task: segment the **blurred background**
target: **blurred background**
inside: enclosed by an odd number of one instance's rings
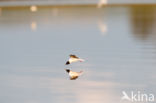
[[[137,94],[139,90],[143,94],[152,94],[156,95],[156,25],[156,0],[42,0],[0,0],[0,79],[0,103],[132,103],[131,101],[125,100],[121,101],[121,97],[123,96],[122,91],[129,93],[133,91]],[[67,68],[73,71],[78,71],[83,70],[84,74],[74,81],[69,80],[68,74],[64,71]],[[85,62],[72,64],[67,66],[65,64],[68,59],[70,54],[74,54],[86,60]],[[135,103],[147,103],[146,101],[141,101],[139,102],[132,102]],[[154,101],[149,103],[154,103]]]

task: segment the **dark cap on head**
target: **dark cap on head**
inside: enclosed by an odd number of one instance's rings
[[[66,65],[70,64],[69,60],[68,62],[67,60]]]
[[[66,72],[69,73],[70,71],[70,69],[66,69]]]

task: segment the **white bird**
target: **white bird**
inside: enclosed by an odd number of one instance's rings
[[[78,72],[74,72],[69,69],[65,69],[68,74],[69,74],[70,80],[74,80],[78,78],[81,74],[82,76],[83,71]]]
[[[69,59],[66,63],[66,65],[71,64],[73,62],[79,62],[77,61],[83,62],[84,60],[79,58],[75,55],[73,55],[71,54]]]

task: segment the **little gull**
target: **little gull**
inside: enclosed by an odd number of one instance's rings
[[[81,59],[75,55],[70,55],[70,57],[68,61],[67,60],[66,65],[71,64],[73,62],[79,62],[77,61],[83,62],[85,60]]]

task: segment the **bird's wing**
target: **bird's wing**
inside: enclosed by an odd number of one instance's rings
[[[79,58],[75,55],[70,55],[70,58]]]
[[[78,73],[79,76],[83,74],[83,71],[81,71],[79,72]]]

